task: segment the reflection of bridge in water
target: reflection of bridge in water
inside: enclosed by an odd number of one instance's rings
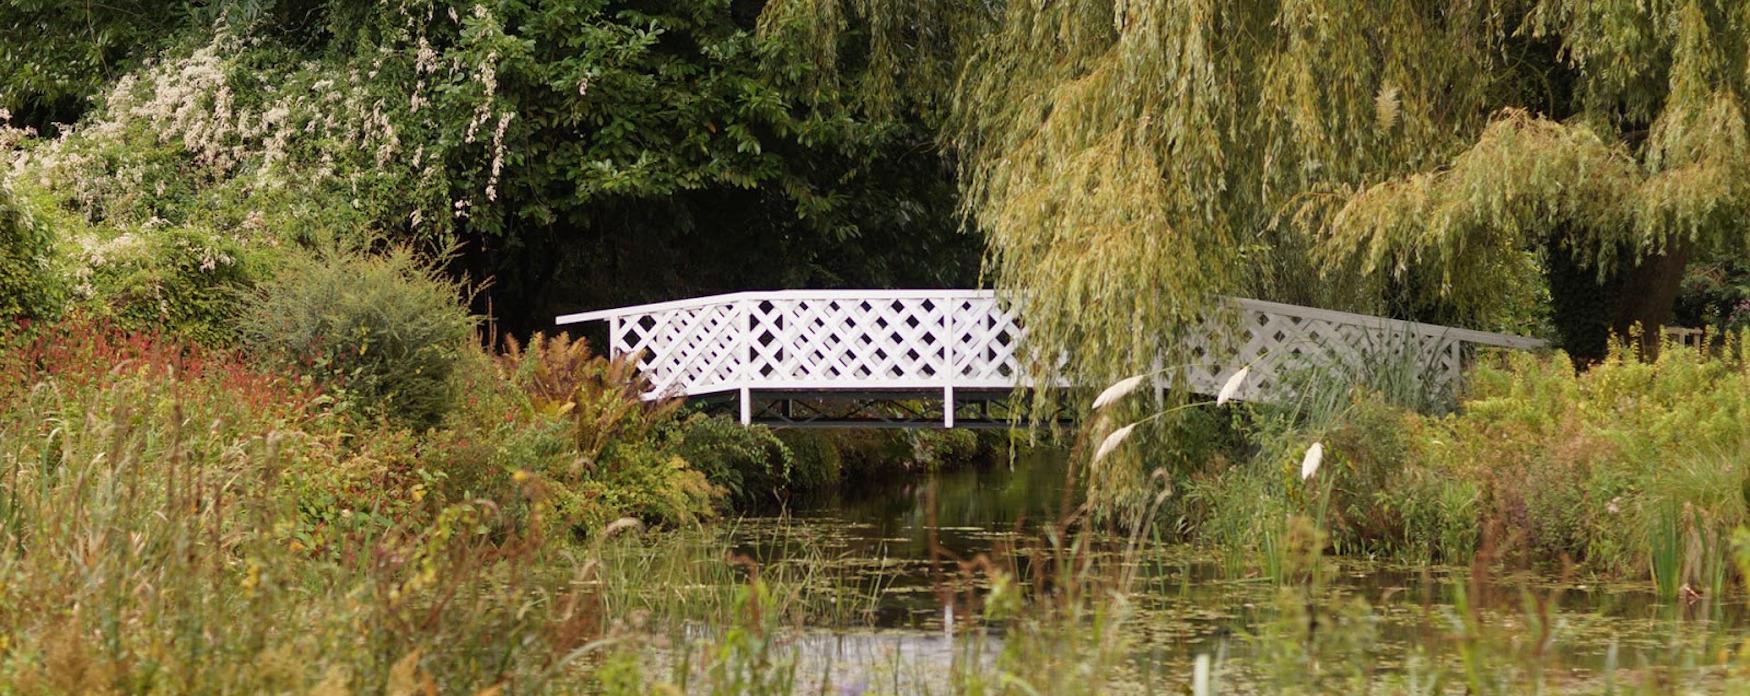
[[[606,320],[611,356],[633,355],[652,386],[645,398],[737,399],[741,422],[800,427],[1007,427],[1011,393],[1039,385],[1023,368],[1016,353],[1024,331],[1015,314],[993,292],[965,290],[802,290],[735,293],[559,316],[557,325]],[[1251,366],[1238,398],[1265,397],[1291,366],[1354,363],[1387,353],[1412,358],[1430,389],[1447,389],[1457,384],[1465,361],[1476,346],[1529,349],[1543,345],[1535,339],[1249,299],[1228,299],[1226,312],[1215,312],[1187,339],[1194,364],[1160,373],[1153,386],[1160,390],[1180,384],[1198,394],[1214,394],[1236,369]]]

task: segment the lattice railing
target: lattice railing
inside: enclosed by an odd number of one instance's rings
[[[1035,386],[1015,355],[1024,332],[1013,313],[991,292],[954,290],[748,292],[561,316],[557,324],[607,320],[612,355],[634,354],[653,387],[648,396],[690,396],[736,390],[927,390],[1004,389]],[[1240,365],[1252,366],[1241,398],[1272,394],[1284,365],[1365,360],[1381,351],[1410,352],[1439,388],[1457,384],[1467,344],[1533,349],[1542,343],[1531,339],[1248,299],[1232,299],[1230,312],[1217,312],[1188,338],[1193,363],[1175,371],[1197,393],[1214,393]]]

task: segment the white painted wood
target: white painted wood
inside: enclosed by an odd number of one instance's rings
[[[955,422],[955,399],[953,386],[947,386],[943,388],[943,428],[953,429]]]
[[[751,418],[751,390],[942,390],[945,426],[953,427],[952,398],[955,389],[1006,389],[1035,386],[1036,380],[1025,374],[1016,354],[1025,330],[992,290],[796,290],[728,294],[559,316],[558,325],[607,319],[610,351],[615,356],[635,354],[652,387],[646,398],[739,392],[744,423]],[[1243,298],[1229,298],[1184,339],[1192,363],[1166,372],[1154,383],[1157,391],[1182,385],[1202,394],[1214,394],[1238,368],[1251,367],[1239,399],[1278,393],[1279,370],[1288,364],[1358,362],[1379,351],[1412,351],[1441,386],[1455,384],[1461,375],[1466,345],[1534,350],[1544,344],[1534,339]]]

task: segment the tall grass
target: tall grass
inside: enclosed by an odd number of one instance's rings
[[[601,577],[604,548],[628,522],[588,529],[589,544],[574,543],[575,519],[557,505],[567,485],[594,495],[593,510],[613,511],[616,501],[663,496],[637,487],[637,466],[655,460],[653,471],[697,475],[654,442],[626,443],[624,426],[595,417],[613,394],[589,392],[593,441],[620,479],[557,465],[570,480],[548,480],[543,463],[579,446],[559,415],[535,412],[516,379],[500,378],[490,360],[476,376],[487,377],[439,431],[421,434],[336,409],[325,384],[223,351],[76,319],[0,336],[0,690],[6,693],[408,691],[439,684],[446,690],[581,691],[579,674],[612,626],[604,611],[617,608]],[[560,432],[557,449],[519,445],[524,430]],[[487,439],[488,456],[474,457],[473,438]],[[636,586],[646,578],[623,577],[607,587]]]
[[[1736,574],[1726,559],[1725,532],[1750,521],[1750,473],[1743,452],[1750,452],[1750,372],[1732,349],[1715,356],[1680,346],[1668,346],[1653,358],[1620,346],[1612,358],[1579,374],[1563,356],[1509,355],[1483,359],[1469,371],[1462,406],[1449,414],[1405,403],[1348,372],[1305,370],[1284,381],[1289,400],[1250,407],[1245,419],[1252,452],[1239,466],[1202,471],[1184,483],[1190,531],[1238,560],[1265,558],[1246,565],[1275,576],[1274,548],[1283,514],[1318,508],[1334,552],[1423,563],[1469,563],[1487,537],[1494,536],[1504,563],[1550,570],[1572,562],[1582,574],[1652,580],[1665,599],[1718,594],[1734,585]],[[1327,451],[1328,490],[1296,487],[1293,466],[1308,441],[1320,441]],[[1367,373],[1410,371],[1402,365]]]
[[[1387,611],[1342,588],[1331,553],[1370,541],[1356,530],[1378,529],[1357,515],[1365,438],[1327,432],[1333,458],[1305,479],[1297,455],[1234,475],[1267,556],[1234,560],[1268,567],[1267,607],[1189,664],[1160,666],[1143,651],[1149,631],[1163,628],[1149,604],[1173,589],[1158,561],[1164,537],[1155,520],[1181,489],[1155,477],[1152,505],[1108,536],[1079,512],[981,557],[940,556],[941,632],[952,652],[938,673],[893,654],[871,659],[812,649],[811,637],[868,625],[886,585],[800,527],[685,526],[646,530],[631,520],[574,531],[551,523],[557,485],[538,469],[516,468],[493,498],[451,496],[442,457],[406,431],[366,425],[329,409],[321,388],[228,355],[146,336],[68,325],[45,334],[11,338],[0,359],[0,686],[5,693],[174,692],[364,692],[645,693],[666,688],[693,693],[818,693],[832,690],[1002,694],[1204,690],[1520,693],[1601,687],[1652,692],[1668,685],[1722,691],[1750,667],[1744,651],[1714,628],[1653,648],[1625,645],[1622,667],[1576,679],[1559,651],[1574,636],[1557,588],[1528,591],[1506,610],[1488,578],[1523,541],[1489,534],[1451,604],[1427,606],[1421,636],[1386,638]],[[1618,501],[1627,532],[1592,538],[1640,555],[1663,593],[1726,600],[1750,555],[1750,532],[1727,541],[1744,516],[1742,459],[1726,455],[1686,458],[1677,466],[1633,469],[1628,442],[1599,471],[1634,474],[1645,495]],[[1703,362],[1623,366],[1576,387],[1553,373],[1515,386],[1567,405],[1589,390],[1664,395],[1670,380],[1696,385],[1739,378]],[[1538,414],[1508,400],[1436,422],[1454,433],[1475,417],[1509,424]],[[1385,409],[1354,407],[1340,426],[1408,424]],[[1731,441],[1729,428],[1705,421],[1689,430],[1712,445]],[[1660,423],[1677,402],[1653,400],[1636,423]],[[1469,469],[1437,469],[1438,460],[1417,475],[1436,478]],[[1502,452],[1547,437],[1505,437]],[[1691,390],[1717,407],[1730,396]],[[1240,523],[1241,507],[1214,511]],[[1634,392],[1619,382],[1659,385]]]
[[[393,451],[354,447],[287,382],[264,374],[252,378],[272,404],[262,409],[215,383],[242,372],[203,370],[193,361],[118,363],[105,379],[87,386],[51,379],[37,383],[7,407],[0,454],[0,520],[0,681],[18,693],[376,690],[426,682],[472,688],[539,683],[561,657],[596,630],[590,603],[565,583],[540,584],[526,569],[549,556],[536,532],[510,527],[491,503],[396,506],[385,498],[418,499],[419,475],[376,460]],[[311,487],[329,476],[328,483],[355,481],[359,490],[337,489],[344,498],[333,518]]]

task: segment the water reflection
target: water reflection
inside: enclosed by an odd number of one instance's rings
[[[1077,493],[1066,489],[1064,458],[1045,453],[1008,465],[921,475],[915,481],[856,491],[801,507],[788,517],[745,520],[737,537],[738,550],[766,564],[801,555],[802,547],[840,564],[873,599],[856,623],[810,631],[803,641],[811,661],[839,664],[825,671],[853,680],[869,674],[846,664],[879,664],[900,654],[913,671],[947,666],[953,647],[943,634],[944,607],[976,613],[982,575],[961,572],[961,563],[986,553],[1026,577],[1038,555],[1039,538]],[[1498,639],[1514,650],[1540,650],[1558,680],[1584,684],[1606,666],[1666,661],[1678,650],[1701,655],[1741,639],[1748,619],[1742,597],[1689,604],[1659,603],[1650,583],[1579,584],[1526,573],[1474,585],[1467,569],[1407,567],[1342,559],[1328,593],[1366,601],[1382,669],[1394,669],[1409,659],[1455,660],[1462,593]],[[1243,675],[1256,655],[1248,637],[1285,616],[1278,587],[1260,578],[1231,578],[1211,556],[1187,547],[1152,548],[1141,557],[1135,598],[1138,617],[1130,631],[1137,670],[1184,676],[1197,653],[1219,651],[1231,656],[1231,670]],[[1115,553],[1120,540],[1105,539],[1106,552]]]

